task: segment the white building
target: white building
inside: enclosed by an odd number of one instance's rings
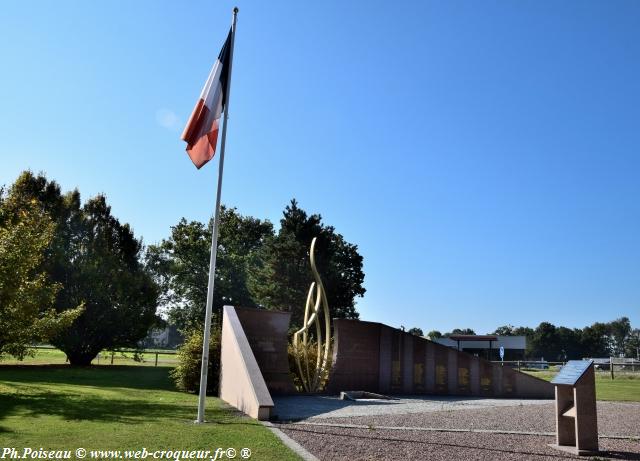
[[[440,344],[484,358],[492,360],[500,360],[499,353],[499,349],[503,346],[505,351],[504,360],[520,360],[524,358],[526,347],[526,336],[509,336],[487,335],[450,335],[452,336],[435,339],[433,341]]]

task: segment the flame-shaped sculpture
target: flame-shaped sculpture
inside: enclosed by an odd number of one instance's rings
[[[305,392],[317,392],[322,384],[322,379],[328,367],[330,344],[330,326],[329,307],[324,288],[315,264],[315,250],[316,238],[313,238],[310,250],[310,265],[315,281],[311,283],[306,302],[303,325],[301,329],[293,335],[293,344],[299,375]],[[309,330],[315,323],[317,346],[317,356],[315,370],[311,372],[308,358]],[[323,337],[320,319],[320,306],[324,315],[325,333]],[[302,345],[302,351],[304,359],[304,370],[300,360],[300,341]]]

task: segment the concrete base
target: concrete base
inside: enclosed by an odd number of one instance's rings
[[[578,449],[574,446],[567,446],[555,444],[548,444],[548,446],[561,451],[576,455],[585,456],[592,456],[596,455],[600,453],[599,451],[583,450]]]
[[[355,401],[364,399],[387,400],[399,400],[399,398],[384,395],[370,392],[362,391],[344,391],[340,393],[340,400],[346,400]]]

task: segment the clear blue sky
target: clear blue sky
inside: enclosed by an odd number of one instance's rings
[[[363,319],[445,331],[468,326],[482,334],[506,323],[535,326],[543,320],[576,328],[626,315],[640,327],[640,1],[442,1],[285,2],[240,1],[223,201],[247,214],[278,222],[283,207],[295,196],[308,212],[318,212],[349,241],[357,244],[364,258],[367,294],[357,305]],[[207,220],[214,206],[216,165],[211,163],[198,172],[187,158],[179,135],[224,40],[235,2],[199,1],[5,2],[0,18],[0,184],[10,184],[23,169],[45,172],[66,190],[78,187],[85,198],[103,191],[118,218],[130,223],[147,244],[159,241],[180,218]]]

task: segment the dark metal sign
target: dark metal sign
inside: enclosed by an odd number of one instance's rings
[[[555,376],[551,382],[553,384],[570,385],[574,386],[580,378],[593,362],[589,360],[571,360],[564,365],[559,373]]]

